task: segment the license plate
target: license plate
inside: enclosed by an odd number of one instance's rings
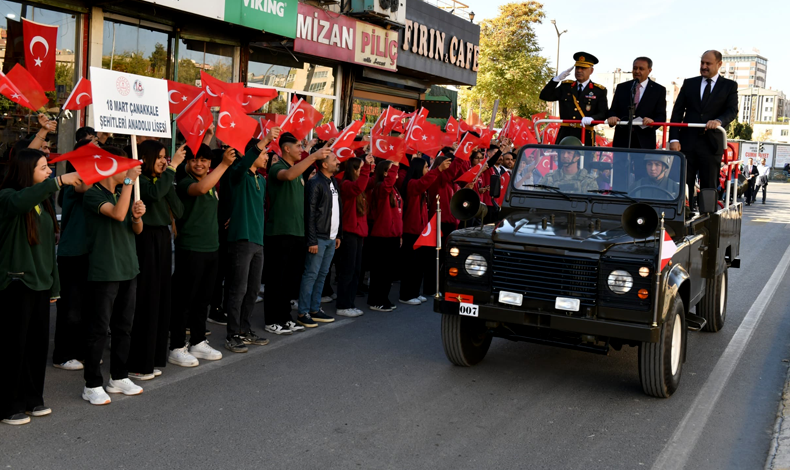
[[[478,317],[478,312],[479,306],[474,304],[466,303],[460,303],[459,310],[459,314],[466,316]]]

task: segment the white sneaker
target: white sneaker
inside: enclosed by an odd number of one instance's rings
[[[189,349],[189,353],[195,358],[197,358],[215,361],[215,360],[219,360],[223,357],[221,352],[213,348],[208,344],[208,340],[204,340],[204,341],[196,345],[191,346]]]
[[[301,332],[305,330],[305,327],[302,326],[292,321],[288,321],[285,325],[290,331],[295,332]]]
[[[84,365],[75,359],[71,359],[61,364],[53,364],[55,368],[72,371],[81,370],[84,368]]]
[[[351,309],[354,310],[356,313],[357,311],[358,316],[364,314],[364,311],[361,311],[363,310],[356,308]]]
[[[299,305],[298,300],[291,300],[290,302],[291,306],[291,310],[297,310],[298,312]]]
[[[188,350],[188,343],[184,347],[171,350],[168,357],[168,362],[177,365],[184,367],[194,367],[200,364],[198,360],[197,360],[195,356],[191,355]]]
[[[255,301],[255,303],[258,303],[263,302],[264,298],[259,295],[258,295]]]
[[[274,324],[270,325],[266,325],[264,329],[268,332],[273,334],[280,335],[291,335],[292,333],[291,329],[278,324]]]
[[[110,404],[111,400],[109,396],[101,386],[93,388],[84,387],[82,394],[82,398],[87,401],[89,401],[93,405],[103,405]]]
[[[156,378],[157,377],[162,375],[162,371],[158,369],[154,369],[153,374]]]
[[[423,303],[429,301],[427,300],[429,299],[424,296],[421,295],[416,298],[419,300]]]
[[[338,309],[336,312],[337,315],[348,317],[356,317],[362,314],[362,312],[352,308],[353,309]]]
[[[420,305],[422,302],[417,298],[412,298],[414,299],[406,300],[405,301],[400,299],[399,298],[399,302],[404,304],[413,305]]]
[[[126,379],[116,380],[110,379],[109,383],[106,389],[107,393],[122,393],[128,396],[138,395],[143,393],[143,388],[135,384],[128,378],[124,378]]]
[[[151,373],[149,374],[137,373],[129,372],[128,376],[131,379],[139,380],[144,381],[151,380],[155,378],[155,374]]]
[[[329,303],[333,301],[334,299],[330,296],[324,296],[322,297],[321,298],[321,303]]]

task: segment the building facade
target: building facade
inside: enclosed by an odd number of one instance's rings
[[[766,88],[767,68],[767,59],[759,54],[759,50],[755,48],[749,50],[737,48],[725,49],[722,54],[722,60],[723,64],[719,74],[729,79],[735,80],[738,84],[739,90],[753,87]]]
[[[788,116],[789,109],[788,109],[786,97],[782,91],[762,88],[747,88],[745,89],[739,89],[739,109],[738,120],[741,122],[747,122],[752,125],[759,122],[776,122]]]

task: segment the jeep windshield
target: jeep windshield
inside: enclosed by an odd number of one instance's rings
[[[511,183],[513,190],[520,191],[555,193],[560,192],[565,195],[586,197],[599,196],[615,198],[666,201],[675,201],[681,194],[681,183],[684,179],[683,158],[679,155],[661,151],[629,151],[604,147],[591,147],[529,146],[521,149]]]

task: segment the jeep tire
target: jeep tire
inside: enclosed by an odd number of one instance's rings
[[[684,307],[680,297],[673,297],[666,319],[661,326],[659,341],[655,343],[643,342],[639,347],[638,359],[640,380],[644,393],[651,396],[661,398],[667,398],[673,394],[679,385],[686,346],[686,328]]]
[[[697,314],[705,319],[706,323],[703,330],[710,332],[717,332],[723,328],[726,317],[726,311],[728,280],[728,272],[726,268],[723,272],[715,277],[713,280],[707,280],[704,295],[697,306]]]
[[[442,341],[446,357],[455,365],[467,367],[474,365],[483,360],[491,344],[492,336],[488,331],[484,321],[474,318],[463,317],[459,315],[443,314],[441,322]]]

